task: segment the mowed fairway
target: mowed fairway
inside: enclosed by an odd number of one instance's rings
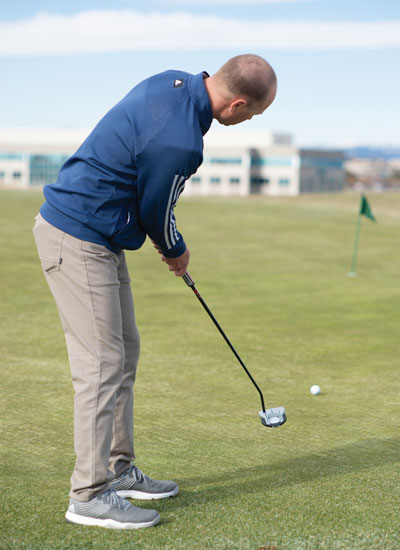
[[[349,277],[359,199],[357,194],[306,196],[290,199],[181,199],[175,213],[191,252],[190,272],[198,288],[264,392],[266,407],[285,405],[288,422],[277,430],[264,428],[258,418],[259,396],[189,288],[169,272],[148,242],[140,251],[127,253],[142,341],[142,355],[136,384],[135,429],[137,464],[152,477],[175,479],[180,484],[180,494],[172,500],[141,503],[143,507],[158,508],[162,521],[156,528],[124,532],[68,525],[64,519],[73,464],[73,395],[63,334],[56,309],[39,266],[31,229],[43,196],[39,193],[1,191],[0,196],[1,328],[1,464],[2,486],[0,536],[1,549],[69,550],[182,549],[270,550],[335,549],[395,550],[400,548],[400,395],[400,195],[368,195],[377,224],[363,218],[356,278]],[[320,384],[323,394],[314,397],[308,392],[311,384]]]

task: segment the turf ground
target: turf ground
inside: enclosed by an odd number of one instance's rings
[[[143,347],[136,388],[135,425],[137,464],[151,476],[176,480],[181,488],[178,498],[142,505],[159,509],[163,521],[156,528],[123,532],[68,525],[64,520],[73,463],[72,416],[73,397],[64,342],[58,315],[37,260],[31,229],[42,198],[41,193],[1,191],[0,196],[0,239],[1,456],[2,496],[1,501],[0,548],[20,550],[153,549],[300,550],[307,549],[390,550],[400,549],[400,434],[399,362],[400,348],[400,195],[370,195],[370,202],[378,224],[363,218],[356,278],[349,278],[359,196],[353,195],[302,196],[294,199],[181,199],[176,216],[192,254],[190,272],[198,288],[262,388],[267,406],[285,405],[288,423],[277,431],[263,427],[258,417],[260,398],[191,291],[168,271],[148,242],[139,252],[127,253]],[[323,393],[316,398],[308,393],[311,384],[320,384]]]

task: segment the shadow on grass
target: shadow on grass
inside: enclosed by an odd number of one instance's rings
[[[255,494],[282,487],[293,486],[326,477],[358,472],[400,462],[400,437],[384,439],[373,439],[357,442],[339,447],[278,462],[274,460],[273,455],[267,456],[265,464],[236,470],[229,469],[225,472],[215,475],[203,475],[191,478],[183,478],[179,481],[183,491],[181,498],[174,501],[175,506],[186,506],[195,496],[203,501],[210,500],[223,500],[239,494]]]

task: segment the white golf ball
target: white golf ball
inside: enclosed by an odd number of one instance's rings
[[[319,395],[321,393],[321,389],[319,385],[312,385],[310,389],[310,393],[313,395]]]

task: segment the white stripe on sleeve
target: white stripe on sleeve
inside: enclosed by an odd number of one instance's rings
[[[178,239],[178,234],[177,234],[175,218],[173,213],[173,209],[176,205],[178,199],[184,188],[185,184],[185,177],[183,176],[175,175],[173,183],[171,189],[167,205],[166,213],[164,223],[164,236],[168,249],[171,249],[176,243]]]

